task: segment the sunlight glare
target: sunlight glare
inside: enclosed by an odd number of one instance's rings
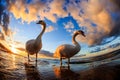
[[[13,53],[17,53],[17,51],[14,45],[13,46],[12,44],[11,49]]]

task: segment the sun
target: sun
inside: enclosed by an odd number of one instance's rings
[[[11,49],[13,53],[17,53],[17,51],[14,45],[13,46],[12,44]]]

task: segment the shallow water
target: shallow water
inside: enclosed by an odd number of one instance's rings
[[[107,63],[109,63],[112,61],[105,61],[103,62],[99,61],[90,63],[78,64],[70,64],[70,67],[67,66],[66,61],[65,59],[62,66],[59,65],[59,60],[49,59],[38,59],[37,67],[35,67],[35,62],[30,62],[28,65],[27,60],[27,58],[20,56],[12,54],[9,54],[4,52],[0,52],[0,80],[77,80],[81,79],[81,73],[82,71],[85,75],[84,71],[85,72],[88,70],[93,69],[101,65],[103,65]],[[119,63],[120,61],[119,59],[118,62],[115,63]],[[90,79],[85,79],[88,80]]]

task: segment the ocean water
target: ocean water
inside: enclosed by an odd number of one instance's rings
[[[70,64],[70,66],[67,66],[67,60],[63,60],[63,64],[64,65],[60,66],[60,63],[58,59],[38,59],[37,68],[35,65],[35,61],[30,62],[28,65],[27,58],[25,57],[16,55],[4,52],[1,51],[0,54],[0,80],[75,80],[80,79],[81,72],[87,71],[87,70],[96,68],[97,67],[101,65],[102,65],[112,62],[112,60],[107,59],[103,61],[97,61],[89,63],[75,64]],[[117,61],[113,60],[117,63],[119,63],[120,61],[119,59],[115,60]],[[34,60],[34,58],[32,59]]]

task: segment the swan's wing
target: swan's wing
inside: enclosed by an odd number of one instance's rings
[[[27,40],[26,45],[34,44],[35,40],[33,39],[28,41]]]
[[[62,44],[64,45],[59,46],[56,50],[54,54],[54,57],[67,56],[68,56],[74,52],[74,50],[75,46],[67,44]]]
[[[30,53],[30,52],[35,50],[33,50],[34,48],[33,49],[34,45],[33,45],[35,41],[36,40],[30,40],[26,42],[26,51]]]

